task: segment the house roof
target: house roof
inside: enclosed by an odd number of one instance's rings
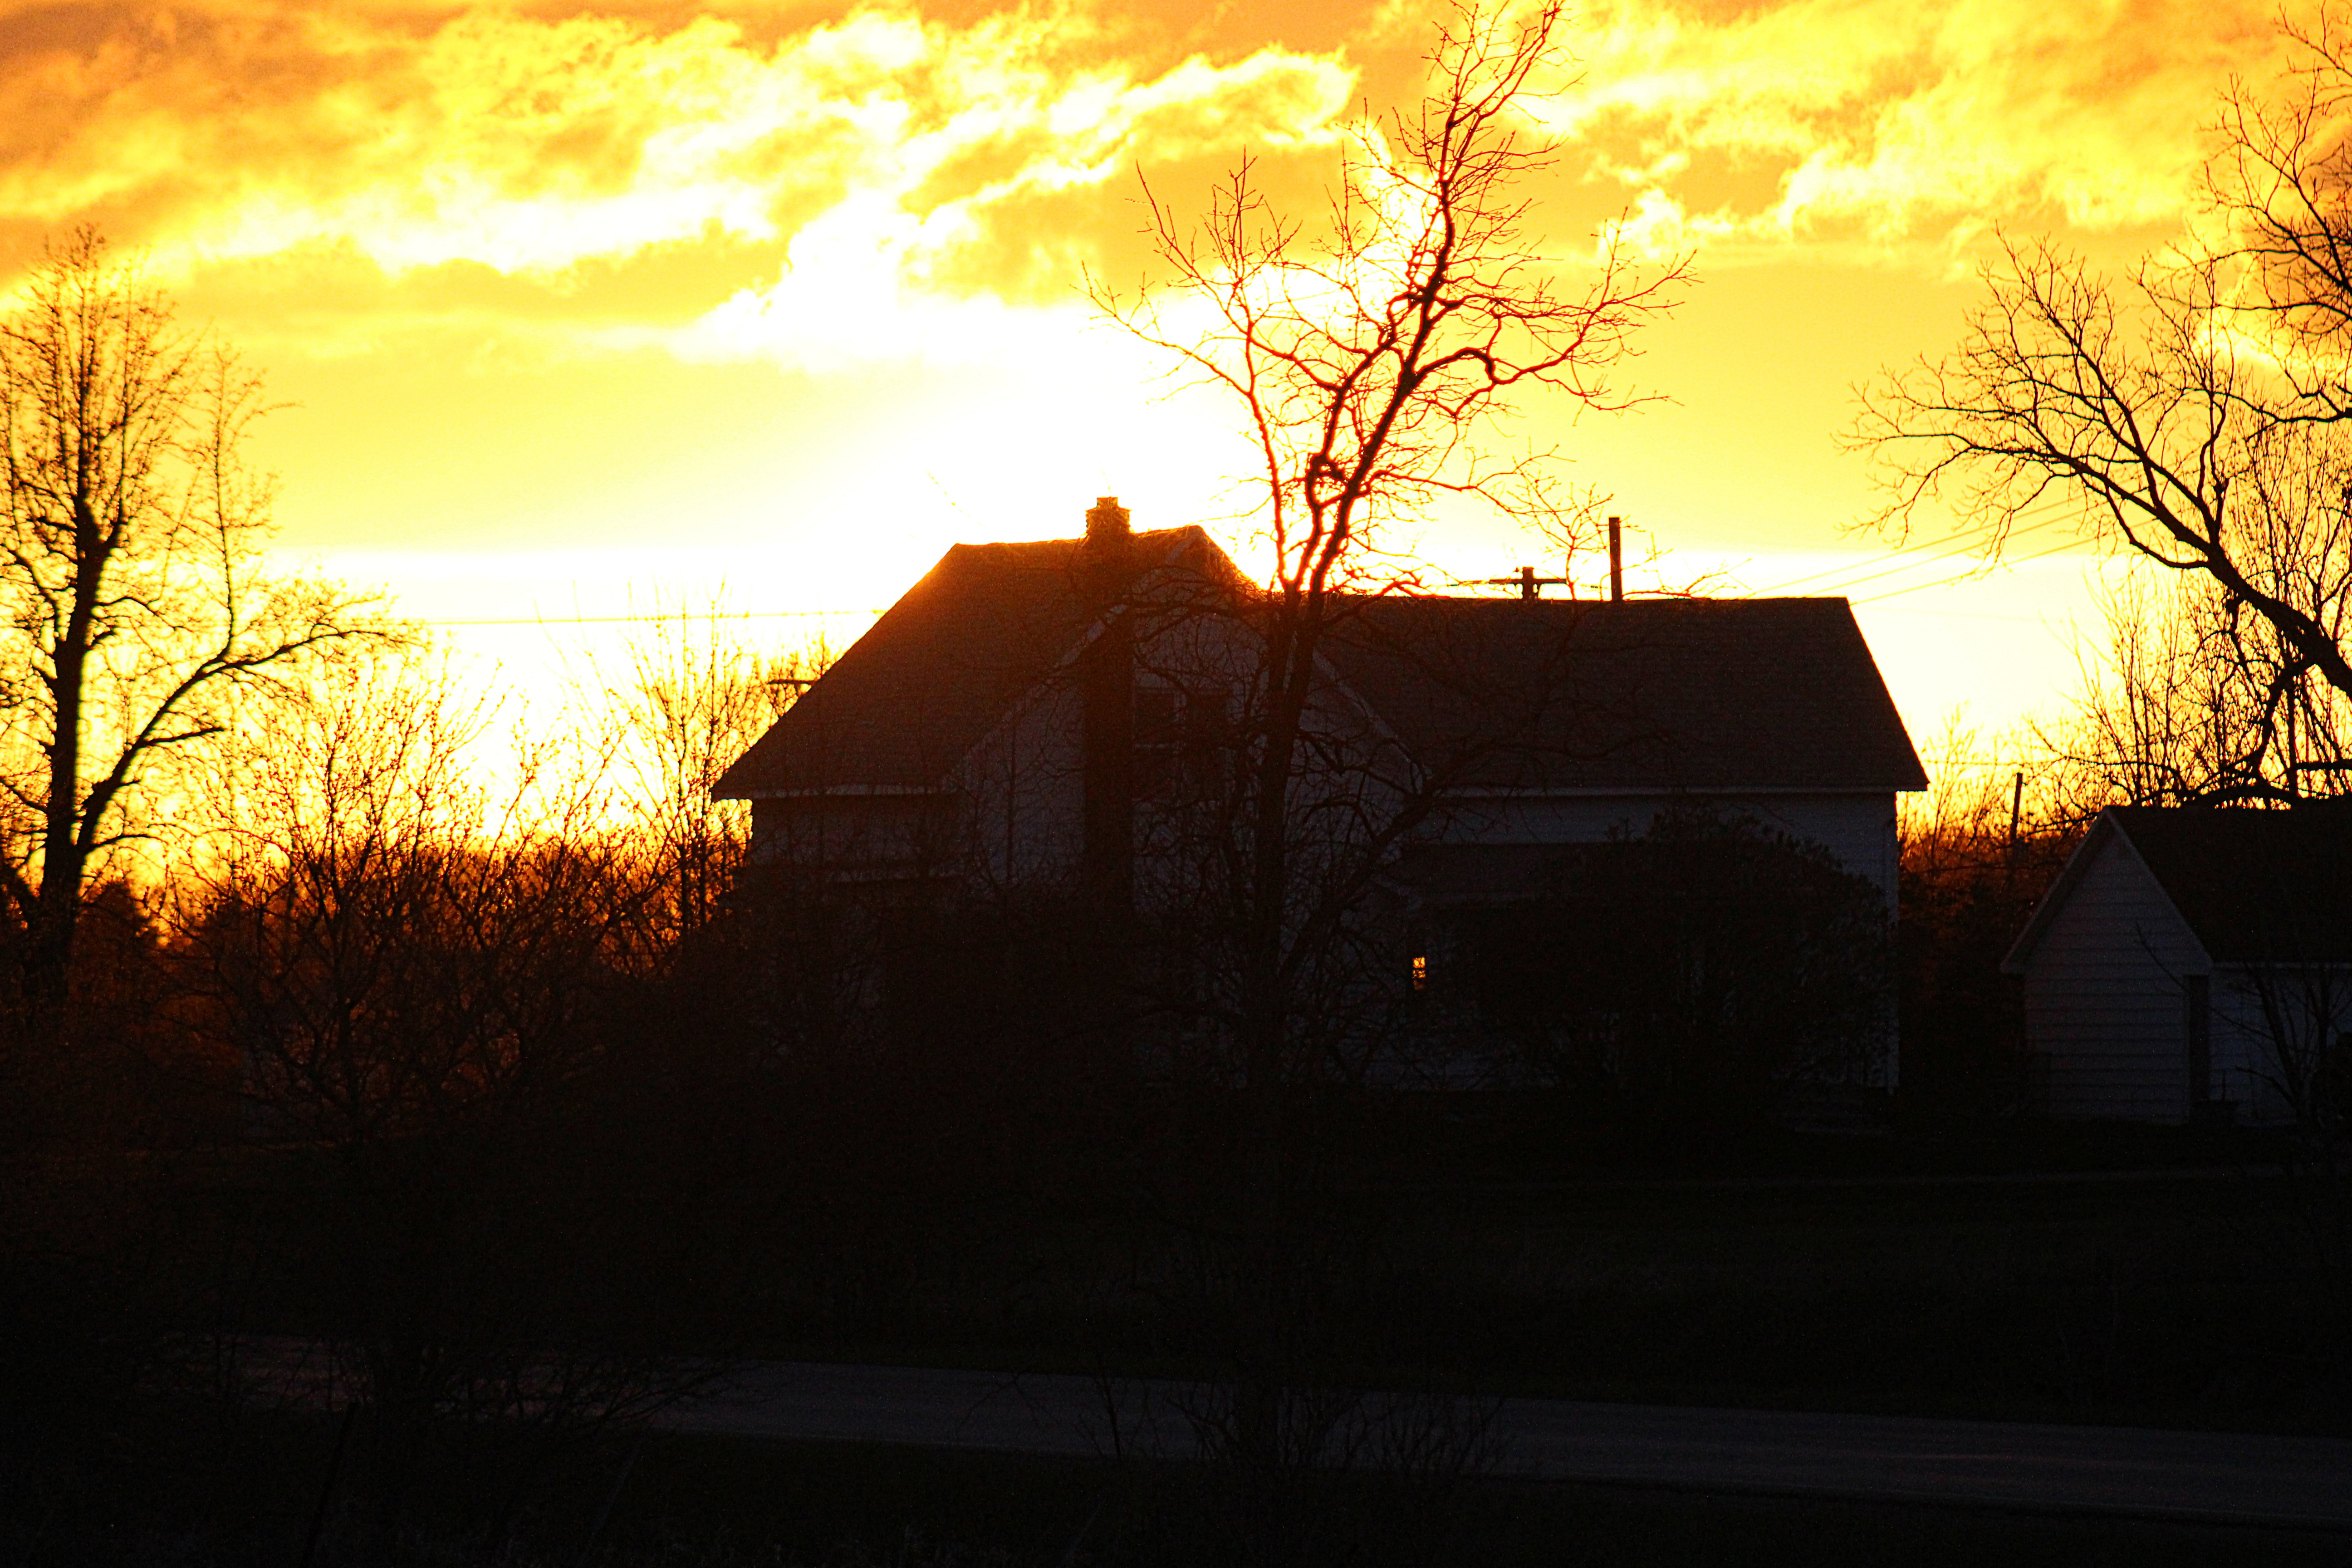
[[[1566,601],[1387,596],[1344,599],[1322,648],[1328,668],[1423,765],[1444,766],[1453,787],[1593,791],[1919,789],[1927,780],[1847,603],[1842,599]],[[1000,718],[1073,653],[1095,626],[1083,541],[954,546],[719,782],[713,793],[727,799],[809,791],[928,787],[938,784]],[[1201,529],[1136,534],[1134,560],[1150,568],[1183,569],[1237,603],[1251,591]]]
[[[2104,846],[2119,837],[2148,870],[2210,958],[2217,963],[2352,962],[2352,799],[2308,803],[2291,808],[2116,806],[2104,811],[2013,944],[2002,968],[2021,973],[2046,930]]]
[[[1082,540],[956,545],[872,626],[712,787],[718,798],[740,798],[810,790],[921,788],[939,784],[1012,706],[1049,674],[1087,633],[1095,620],[1082,572],[1087,561]],[[1208,551],[1223,560],[1202,529],[1190,527],[1135,534],[1132,558],[1145,566],[1173,564]]]
[[[1658,599],[1619,602],[1393,597],[1358,601],[1325,645],[1334,668],[1393,729],[1409,752],[1427,762],[1450,761],[1458,787],[1556,790],[1877,790],[1926,788],[1926,776],[1849,605],[1843,598]]]

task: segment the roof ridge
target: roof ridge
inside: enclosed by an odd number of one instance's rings
[[[1465,595],[1349,594],[1324,647],[1330,674],[1409,753],[1433,763],[1477,753],[1467,786],[1719,790],[1738,786],[1848,792],[1924,788],[1924,773],[1848,603],[1836,597],[1533,601]],[[941,780],[1093,623],[1103,604],[1087,587],[1083,538],[956,543],[720,780],[730,795]],[[1236,605],[1254,585],[1205,528],[1186,524],[1139,532],[1125,563],[1142,579],[1197,575]]]

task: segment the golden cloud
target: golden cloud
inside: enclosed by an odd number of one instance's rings
[[[167,273],[225,279],[269,265],[285,321],[300,314],[321,349],[440,322],[593,348],[658,346],[691,358],[772,357],[809,369],[880,357],[986,363],[1078,321],[1067,288],[1081,263],[1117,259],[1132,220],[1108,194],[1137,163],[1170,171],[1259,151],[1328,147],[1365,70],[1386,80],[1425,37],[1419,6],[1375,0],[1319,23],[1352,52],[1305,53],[1218,17],[1158,18],[1065,0],[950,21],[871,8],[816,17],[753,5],[684,19],[525,9],[313,6],[285,0],[206,0],[176,8],[109,1],[16,10],[0,27],[0,255],[29,256],[38,236],[83,220],[152,249]],[[1738,7],[1695,0],[1593,0],[1578,23],[1581,73],[1544,111],[1600,190],[1559,188],[1548,216],[1562,235],[1622,205],[1617,234],[1650,253],[1920,248],[1943,258],[1997,221],[2108,230],[2176,219],[2215,91],[2232,71],[2266,76],[2278,43],[2267,0],[1800,0]],[[316,284],[304,298],[282,287],[289,265]]]
[[[711,240],[783,247],[780,281],[730,300],[680,340],[698,353],[787,353],[803,339],[820,358],[847,350],[806,299],[821,290],[828,318],[876,306],[954,308],[974,290],[934,288],[939,272],[977,247],[1025,257],[1034,240],[993,220],[1023,200],[1099,185],[1136,161],[1177,159],[1237,145],[1310,145],[1328,138],[1354,79],[1338,60],[1266,46],[1222,65],[1196,56],[1152,70],[1110,58],[1081,13],[1024,9],[955,26],[894,12],[861,11],[758,41],[740,22],[703,17],[667,28],[616,16],[531,16],[479,9],[439,18],[230,4],[202,10],[65,9],[0,48],[0,226],[32,232],[94,219],[176,271],[312,251],[356,255],[387,277],[470,264],[571,288],[581,267]]]
[[[2061,222],[2094,233],[2178,219],[2217,94],[2234,72],[2259,81],[2275,68],[2276,10],[2256,0],[1960,0],[1930,7],[1905,0],[1801,0],[1715,16],[1700,5],[1602,0],[1587,10],[1580,32],[1583,79],[1551,102],[1549,129],[1597,149],[1600,166],[1638,194],[1629,237],[1664,251],[1732,239],[1773,248],[1836,241],[1950,248],[1999,222]]]

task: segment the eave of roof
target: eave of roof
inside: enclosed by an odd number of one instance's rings
[[[2339,962],[2352,958],[2352,800],[2305,803],[2287,809],[2118,807],[2111,811],[2123,833],[2213,960],[2219,963]]]

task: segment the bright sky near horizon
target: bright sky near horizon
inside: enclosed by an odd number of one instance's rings
[[[1091,321],[1076,289],[1085,269],[1126,285],[1142,273],[1137,170],[1181,208],[1247,152],[1279,194],[1305,202],[1328,181],[1336,127],[1359,107],[1410,101],[1432,15],[1424,1],[856,5],[799,0],[478,6],[391,0],[341,5],[231,1],[0,4],[0,289],[71,225],[94,222],[268,374],[278,399],[254,454],[279,474],[283,552],[396,596],[525,689],[626,626],[604,619],[726,592],[762,639],[847,638],[953,541],[1069,534],[1094,495],[1118,493],[1146,527],[1222,516],[1221,480],[1248,461],[1209,398],[1169,390],[1148,354]],[[1929,525],[1905,544],[1853,527],[1878,505],[1864,458],[1837,446],[1859,381],[1955,341],[1995,229],[2045,235],[2118,266],[2179,234],[2215,96],[2233,75],[2260,85],[2285,63],[2271,0],[1595,0],[1573,22],[1578,76],[1547,83],[1538,110],[1562,157],[1532,192],[1546,248],[1571,273],[1610,221],[1657,257],[1691,252],[1698,283],[1621,380],[1662,400],[1614,416],[1530,404],[1520,433],[1568,454],[1570,479],[1604,490],[1677,579],[1721,570],[1738,591],[1849,592],[1923,749],[1959,703],[1990,727],[2059,701],[2076,670],[2070,627],[2094,628],[2089,555],[2060,521],[2016,542],[2013,566],[1964,580],[1978,557]],[[1484,578],[1538,557],[1535,543],[1480,518],[1444,516],[1418,542],[1438,572]]]

